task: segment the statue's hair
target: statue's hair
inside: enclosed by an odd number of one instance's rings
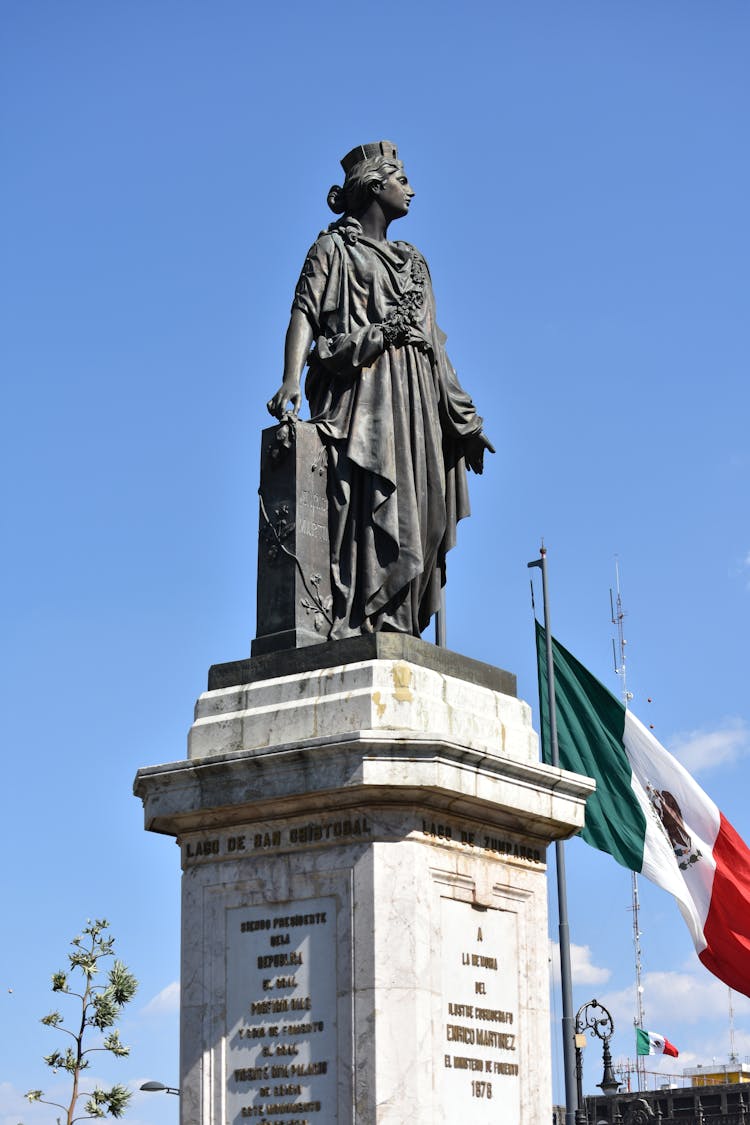
[[[403,166],[400,161],[392,161],[381,154],[358,162],[346,176],[343,187],[334,184],[328,192],[327,201],[330,208],[335,214],[355,213],[364,209],[370,200],[372,185],[378,182],[382,187],[391,175],[400,170]]]

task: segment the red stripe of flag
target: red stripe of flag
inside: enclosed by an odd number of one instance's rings
[[[730,823],[721,813],[719,831],[713,846],[713,856],[716,866],[708,915],[703,929],[708,947],[699,954],[700,961],[716,976],[731,988],[750,997],[750,851]]]

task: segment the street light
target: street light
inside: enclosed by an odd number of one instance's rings
[[[180,1096],[180,1089],[167,1086],[161,1082],[152,1080],[144,1083],[140,1086],[140,1091],[151,1092],[163,1092]]]
[[[575,1023],[576,1076],[578,1095],[578,1106],[577,1125],[585,1125],[587,1114],[584,1108],[582,1085],[582,1050],[585,1045],[585,1034],[586,1030],[600,1039],[603,1043],[603,1080],[598,1084],[604,1094],[608,1095],[618,1092],[620,1085],[614,1075],[609,1043],[614,1031],[614,1025],[612,1017],[608,1010],[595,999],[581,1006],[576,1015]]]

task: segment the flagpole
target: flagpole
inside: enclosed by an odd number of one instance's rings
[[[571,964],[564,849],[564,843],[559,840],[555,842],[562,998],[562,1029],[564,1074],[566,1101],[565,1125],[576,1125],[578,1106],[575,1053],[575,1030],[573,1009]],[[557,733],[552,636],[550,621],[547,576],[546,549],[542,543],[539,559],[529,563],[527,567],[540,567],[542,576],[547,672],[548,704],[551,757],[553,766],[559,767],[559,754]]]

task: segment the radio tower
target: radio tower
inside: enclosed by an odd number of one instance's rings
[[[729,1021],[729,1029],[730,1045],[729,1060],[732,1065],[739,1064],[739,1057],[736,1051],[733,996],[732,989],[728,987]]]
[[[620,680],[622,700],[626,709],[633,696],[627,689],[626,666],[626,640],[624,634],[624,621],[625,613],[622,601],[620,584],[619,563],[616,557],[615,561],[616,577],[616,594],[610,589],[611,619],[617,633],[617,641],[612,640],[614,665],[614,671]],[[643,1000],[641,938],[639,919],[639,899],[637,874],[631,871],[631,907],[633,919],[633,942],[635,966],[636,998],[636,1013],[634,1019],[634,1026],[644,1028],[645,1014]],[[638,1092],[646,1088],[645,1064],[645,1057],[636,1055],[636,1069]]]

